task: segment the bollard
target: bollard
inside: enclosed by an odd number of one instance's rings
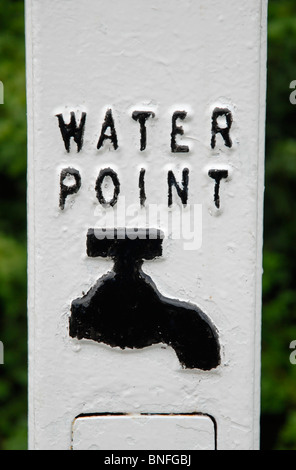
[[[261,297],[266,63],[266,34],[267,0],[228,0],[222,4],[217,0],[172,0],[166,3],[155,0],[26,0],[27,99],[28,115],[28,261],[29,387],[29,448],[36,450],[152,450],[248,450],[259,449]]]

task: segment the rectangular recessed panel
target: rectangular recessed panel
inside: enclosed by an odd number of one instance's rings
[[[105,416],[89,416],[76,418],[73,425],[72,446],[73,450],[192,450],[215,450],[215,427],[212,418],[202,415],[107,415]]]

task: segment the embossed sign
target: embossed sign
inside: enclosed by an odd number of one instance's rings
[[[26,8],[27,36],[27,75],[29,166],[28,170],[30,403],[30,447],[34,449],[164,449],[247,449],[258,448],[260,344],[261,266],[264,148],[266,0],[227,0],[192,0],[161,2],[154,0],[28,0]]]

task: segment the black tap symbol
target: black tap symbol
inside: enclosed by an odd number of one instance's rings
[[[139,230],[135,238],[135,231],[126,229],[112,231],[113,239],[106,231],[103,239],[101,230],[99,238],[95,229],[89,229],[87,236],[87,254],[91,257],[110,257],[115,261],[113,270],[99,279],[86,295],[73,301],[71,307],[71,315],[69,321],[70,336],[74,338],[91,340],[104,343],[113,347],[141,349],[159,343],[165,343],[174,349],[181,364],[184,368],[208,370],[215,368],[220,364],[220,347],[216,329],[204,313],[197,307],[182,301],[166,298],[159,292],[151,278],[142,271],[143,260],[151,260],[162,255],[163,234],[158,230],[145,229]]]

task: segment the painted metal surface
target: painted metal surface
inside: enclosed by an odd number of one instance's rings
[[[114,416],[108,416],[100,416],[78,417],[73,423],[72,446],[72,450],[128,450],[132,451],[139,450],[176,450],[180,451],[189,449],[196,450],[215,450],[215,427],[213,422],[209,416],[172,416],[150,415]]]
[[[71,449],[72,420],[83,414],[181,414],[199,413],[212,416],[217,425],[217,449],[253,449],[259,446],[260,348],[263,201],[266,40],[266,0],[228,0],[222,4],[217,0],[170,0],[169,4],[152,0],[26,0],[28,129],[29,343],[30,449]],[[71,328],[71,309],[79,299],[86,304],[92,288],[112,273],[115,256],[89,256],[86,237],[91,231],[114,228],[137,232],[138,229],[162,231],[163,235],[161,256],[139,256],[138,262],[143,263],[141,278],[150,283],[149,300],[157,293],[157,302],[165,299],[170,322],[181,303],[186,323],[188,311],[195,312],[207,321],[219,347],[219,356],[213,367],[201,367],[194,362],[187,367],[179,359],[171,337],[164,335],[164,324],[158,324],[149,341],[136,348],[137,333],[123,343],[106,341],[105,326],[92,319],[87,328]],[[118,336],[127,322],[124,316],[129,312],[130,329],[134,326],[131,314],[134,305],[137,321],[142,312],[140,297],[123,290],[112,294],[112,306],[116,303],[118,315],[111,318]]]

